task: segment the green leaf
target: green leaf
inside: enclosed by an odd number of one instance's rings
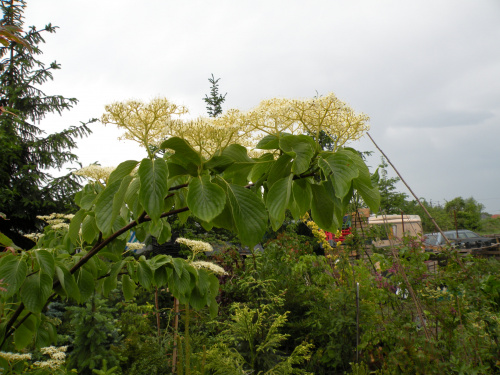
[[[153,281],[153,272],[146,261],[141,261],[138,263],[137,270],[137,275],[139,282],[143,288],[148,289],[150,288]]]
[[[353,180],[354,187],[358,192],[370,209],[377,213],[380,205],[380,194],[378,188],[372,182],[369,170],[365,163],[357,151],[349,148],[344,149],[351,153],[351,158],[356,165],[359,172],[358,177]]]
[[[189,173],[187,169],[181,165],[176,163],[171,162],[167,162],[168,172],[169,170],[169,176],[170,178],[178,176],[187,175],[189,175]]]
[[[259,199],[255,193],[241,186],[226,183],[228,196],[232,214],[239,238],[244,245],[253,246],[260,242],[267,228],[268,216],[264,205],[261,199]]]
[[[127,176],[129,176],[139,162],[134,160],[128,160],[119,164],[113,172],[109,176],[107,184],[109,185],[118,180],[120,180]]]
[[[311,206],[312,194],[311,184],[309,183],[307,179],[299,179],[292,182],[292,189],[293,199],[296,205],[298,212],[298,216],[302,216],[309,210]]]
[[[255,182],[257,181],[269,171],[274,162],[274,156],[271,154],[267,153],[259,157],[256,161],[256,162],[251,171],[249,177],[251,181]]]
[[[166,218],[159,219],[156,223],[152,222],[149,229],[151,233],[157,240],[158,244],[162,244],[169,240],[171,237],[171,228],[169,223]]]
[[[0,268],[0,280],[2,280],[1,286],[8,290],[5,292],[0,292],[0,294],[7,298],[13,296],[18,290],[21,286],[25,280],[28,268],[27,265],[21,256],[7,255]]]
[[[80,295],[80,291],[74,277],[64,265],[60,264],[55,267],[56,274],[67,296],[73,298],[76,302],[80,302],[81,297]]]
[[[41,270],[45,273],[51,276],[54,274],[55,263],[53,255],[48,251],[43,249],[38,249],[31,251],[34,253]]]
[[[0,245],[2,245],[6,247],[11,247],[17,250],[21,249],[20,248],[14,244],[14,242],[8,237],[2,233],[0,231]]]
[[[314,156],[316,148],[316,143],[310,136],[302,135],[290,135],[280,138],[279,142],[281,150],[293,158],[292,171],[297,175],[303,173],[309,169],[312,158]]]
[[[139,195],[139,199],[146,212],[151,218],[154,221],[158,220],[163,211],[164,205],[164,199],[168,192],[168,169],[164,159],[156,159],[153,161],[149,159],[143,159],[139,167],[138,172],[141,184]]]
[[[333,154],[321,155],[328,166],[329,170],[333,175],[332,180],[336,195],[338,197],[342,199],[349,191],[353,180],[359,176],[359,171],[357,166],[351,157],[353,156],[352,152],[344,150],[339,150]]]
[[[172,137],[163,142],[160,146],[161,149],[171,149],[175,151],[176,160],[183,160],[189,163],[193,163],[197,166],[201,166],[202,162],[201,156],[194,150],[188,142],[181,138],[177,137]]]
[[[154,284],[159,287],[162,286],[166,285],[168,281],[168,271],[167,267],[163,266],[154,270]]]
[[[334,233],[336,229],[334,225],[334,206],[333,202],[330,198],[323,185],[311,184],[312,193],[311,212],[313,221],[317,223],[320,228]]]
[[[223,155],[218,155],[214,156],[208,161],[203,166],[205,170],[213,170],[218,173],[221,173],[231,165],[235,162],[231,157]]]
[[[125,196],[127,192],[128,188],[130,184],[134,177],[127,175],[121,181],[120,186],[113,198],[112,207],[112,216],[111,221],[114,223],[120,212],[125,202]]]
[[[23,302],[27,310],[34,313],[40,313],[52,292],[52,278],[48,275],[41,272],[37,272],[26,279],[20,293],[22,302]]]
[[[80,268],[75,274],[76,282],[80,291],[81,301],[82,303],[87,301],[94,294],[95,286],[95,281],[93,275],[88,271],[84,268]]]
[[[186,207],[187,207],[187,201],[186,196],[185,194],[187,189],[182,189],[177,192],[177,193],[174,200],[175,204],[175,209],[180,209]],[[191,214],[192,213],[188,210],[177,215],[181,224],[184,224],[187,220]]]
[[[121,280],[122,282],[122,289],[125,300],[128,301],[134,298],[135,292],[137,286],[136,286],[135,282],[133,282],[129,276],[130,275],[123,275]]]
[[[37,329],[36,318],[34,315],[29,315],[26,319],[14,332],[14,340],[15,346],[17,350],[22,350],[31,343],[34,335]]]
[[[285,218],[285,211],[288,206],[291,193],[293,175],[291,174],[287,177],[283,178],[279,180],[272,186],[267,195],[266,203],[269,213],[272,227],[274,231],[278,230],[281,226]]]
[[[109,272],[109,274],[105,279],[103,285],[103,293],[106,297],[112,290],[116,289],[117,285],[117,277],[119,273],[124,265],[124,261],[117,261],[117,262],[113,264]]]
[[[248,181],[248,176],[251,170],[255,164],[255,161],[249,157],[248,157],[246,148],[237,144],[233,144],[223,150],[222,155],[228,157],[235,162],[224,171],[224,178],[229,181],[239,184],[246,184]]]
[[[203,269],[199,269],[198,272],[198,278],[197,283],[196,285],[201,294],[201,295],[206,296],[206,295],[209,291],[210,285],[210,279],[209,277],[210,273]]]
[[[378,188],[364,183],[358,180],[354,180],[354,187],[363,199],[367,206],[375,213],[379,211],[381,197]]]
[[[86,210],[82,209],[80,209],[71,220],[69,227],[68,233],[71,240],[73,244],[78,244],[79,237],[79,233],[81,228],[82,221],[83,221],[87,214]]]
[[[275,135],[270,134],[272,135],[268,135],[261,139],[255,147],[255,148],[260,149],[264,149],[268,150],[277,149],[280,147],[280,139]]]
[[[221,213],[225,206],[226,198],[224,190],[217,185],[211,182],[210,176],[204,175],[197,178],[193,178],[190,182],[187,197],[187,204],[192,213],[203,221],[209,222]]]
[[[104,191],[102,191],[96,201],[96,206],[95,210],[96,216],[96,222],[97,226],[101,232],[105,235],[110,234],[111,232],[114,219],[113,216],[113,202],[115,194],[117,193],[119,189],[121,184],[121,180],[115,180],[112,184],[108,184]]]
[[[235,233],[236,229],[230,203],[228,199],[226,199],[226,203],[222,212],[216,217],[212,220],[213,225],[217,227],[226,229]]]
[[[194,288],[190,295],[189,300],[190,305],[196,310],[201,310],[206,304],[206,302],[207,296],[201,293],[198,288]]]
[[[289,155],[283,154],[278,158],[272,166],[269,172],[267,182],[268,189],[270,189],[274,183],[282,178],[287,177],[291,173],[292,159]]]
[[[82,234],[83,238],[87,243],[91,244],[97,236],[99,232],[99,230],[95,222],[95,217],[92,215],[87,215],[83,221],[82,224]]]
[[[134,178],[129,185],[126,193],[124,199],[127,204],[132,211],[134,210],[135,203],[138,199],[138,194],[140,187],[140,179],[138,178]]]

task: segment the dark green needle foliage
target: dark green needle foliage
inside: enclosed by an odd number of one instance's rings
[[[218,83],[221,78],[215,79],[213,73],[208,80],[212,85],[211,87],[210,96],[205,95],[204,101],[207,103],[207,112],[210,117],[216,117],[222,113],[222,109],[221,105],[225,100],[227,93],[223,95],[219,94],[219,85]]]
[[[0,231],[9,236],[19,245],[28,248],[34,245],[20,234],[37,231],[37,215],[67,211],[74,193],[79,186],[78,181],[70,175],[54,178],[46,171],[53,168],[61,169],[65,163],[76,161],[77,157],[71,151],[76,145],[75,139],[86,136],[91,132],[87,125],[72,126],[60,132],[47,134],[37,125],[47,114],[56,113],[60,114],[77,103],[76,98],[68,98],[58,95],[48,95],[40,89],[41,84],[53,79],[53,71],[60,68],[59,64],[52,62],[47,66],[37,58],[42,54],[39,45],[45,42],[44,35],[55,32],[57,28],[50,24],[39,30],[33,26],[27,29],[21,36],[31,48],[12,42],[7,46],[0,46],[0,212],[3,212],[8,220],[0,220]],[[3,14],[2,25],[11,25],[22,29],[25,0],[17,1],[1,2],[0,7]]]

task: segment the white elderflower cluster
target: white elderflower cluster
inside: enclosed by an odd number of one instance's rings
[[[40,368],[53,369],[57,369],[61,367],[64,363],[66,358],[66,354],[67,346],[63,346],[59,347],[50,346],[50,347],[41,348],[40,351],[45,355],[49,355],[50,359],[46,361],[38,361],[33,363],[33,366]]]
[[[84,167],[79,170],[73,172],[73,174],[87,178],[92,180],[106,183],[111,173],[114,171],[115,167],[103,167],[99,165],[95,164],[91,164],[90,166]]]
[[[196,261],[191,263],[192,266],[197,269],[206,269],[212,271],[214,274],[219,275],[225,275],[227,274],[225,270],[220,266],[210,262],[202,261]]]
[[[30,360],[31,358],[31,354],[28,353],[26,354],[17,353],[5,352],[0,351],[0,356],[9,362],[15,362],[23,360]]]

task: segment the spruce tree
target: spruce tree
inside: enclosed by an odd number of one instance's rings
[[[36,216],[67,210],[72,195],[80,185],[71,174],[62,177],[54,178],[47,171],[51,169],[61,169],[65,163],[77,161],[77,156],[70,151],[76,147],[75,139],[87,136],[91,132],[86,123],[68,128],[63,131],[47,135],[39,126],[41,120],[49,113],[61,113],[77,103],[76,98],[68,98],[58,95],[47,95],[39,88],[43,83],[53,79],[53,71],[61,67],[55,61],[47,66],[37,58],[42,54],[39,45],[45,42],[43,34],[56,32],[56,27],[49,24],[40,30],[33,26],[27,29],[21,36],[29,47],[11,40],[0,46],[0,210],[8,220],[0,218],[0,231],[11,238],[20,246],[28,248],[34,244],[22,235],[36,231],[41,223],[37,221]],[[0,3],[3,14],[1,25],[19,29],[23,29],[23,13],[26,5],[24,0],[8,0]]]
[[[213,73],[208,80],[212,84],[210,94],[210,96],[205,95],[204,101],[207,103],[207,112],[210,117],[216,117],[222,113],[222,109],[221,105],[225,100],[227,93],[223,95],[219,94],[219,90],[218,83],[221,78],[215,79]]]

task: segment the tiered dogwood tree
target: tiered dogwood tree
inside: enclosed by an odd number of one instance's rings
[[[198,269],[182,259],[159,255],[149,259],[131,257],[125,248],[132,229],[141,241],[149,234],[155,236],[160,243],[169,240],[171,233],[168,218],[177,215],[182,221],[191,215],[207,230],[217,226],[235,232],[244,245],[252,246],[260,242],[268,225],[277,230],[284,221],[287,209],[298,221],[307,211],[322,229],[334,232],[339,228],[351,197],[356,190],[372,210],[377,211],[380,198],[367,167],[357,151],[345,146],[346,142],[361,137],[367,129],[367,116],[358,114],[331,94],[324,97],[307,100],[272,99],[264,101],[253,110],[245,113],[232,109],[218,118],[180,119],[187,110],[164,99],[155,99],[147,104],[135,101],[116,103],[107,106],[101,122],[115,124],[126,130],[124,138],[136,141],[145,147],[148,156],[141,160],[127,160],[110,171],[94,166],[78,172],[88,177],[90,182],[76,195],[75,202],[81,208],[70,218],[53,216],[45,219],[50,222],[34,249],[25,252],[2,235],[1,242],[10,249],[0,257],[1,301],[2,305],[0,332],[2,343],[22,348],[35,339],[38,346],[47,345],[55,336],[55,326],[43,314],[44,307],[54,297],[69,298],[81,303],[90,298],[95,291],[106,294],[116,287],[119,280],[126,300],[132,298],[138,285],[147,288],[166,286],[181,303],[188,303],[197,310],[207,306],[212,314],[217,314],[216,296],[219,286],[216,276],[206,269]],[[334,151],[323,151],[317,142],[321,131],[333,139]]]

